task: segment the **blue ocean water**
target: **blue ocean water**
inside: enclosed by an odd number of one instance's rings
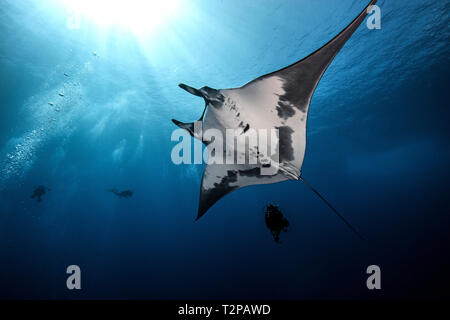
[[[361,26],[330,65],[313,96],[309,113],[307,148],[302,174],[335,205],[369,241],[361,242],[303,183],[294,181],[243,188],[223,198],[195,223],[203,165],[176,165],[171,162],[173,118],[188,122],[199,118],[204,102],[178,88],[180,81],[195,87],[227,88],[240,86],[256,77],[291,64],[319,48],[350,23],[368,2],[359,0],[295,1],[210,1],[204,0],[178,1],[174,14],[142,34],[119,24],[101,25],[82,15],[77,29],[67,24],[72,12],[59,0],[3,0],[0,9],[0,298],[50,298],[54,299],[135,298],[141,299],[256,298],[276,299],[448,297],[449,273],[450,190],[449,72],[450,0],[379,1],[382,17],[380,31]],[[291,224],[288,232],[281,234],[281,244],[275,243],[264,221],[263,206],[269,202],[277,203]],[[378,264],[382,272],[382,290],[370,291],[366,289],[366,266]],[[82,291],[66,289],[66,266],[78,264],[82,271]],[[38,184],[52,188],[39,203],[29,197]],[[135,191],[131,199],[119,199],[106,191],[113,187]]]

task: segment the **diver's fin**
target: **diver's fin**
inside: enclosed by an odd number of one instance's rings
[[[350,223],[333,207],[320,193],[307,182],[305,181],[303,177],[298,178],[307,186],[322,200],[323,200],[326,205],[351,229],[352,233],[353,231],[361,240],[366,241],[366,240]]]

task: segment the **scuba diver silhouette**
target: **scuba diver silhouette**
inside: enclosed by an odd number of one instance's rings
[[[279,236],[282,231],[287,232],[289,224],[288,220],[284,217],[280,210],[278,206],[272,204],[268,204],[265,208],[266,212],[265,213],[265,222],[267,227],[271,232],[275,242],[279,244]]]
[[[122,198],[128,198],[132,197],[133,193],[134,192],[130,190],[126,190],[120,191],[118,189],[112,188],[114,189],[110,189],[107,191],[114,193],[117,197]]]
[[[33,199],[37,197],[37,202],[41,202],[41,198],[47,191],[51,191],[51,189],[42,185],[39,185],[33,192],[33,193],[30,198]]]

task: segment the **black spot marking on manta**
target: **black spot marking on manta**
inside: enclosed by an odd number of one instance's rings
[[[270,176],[262,175],[261,172],[261,167],[256,167],[251,169],[245,170],[239,170],[239,176],[242,177],[250,177],[260,179],[268,178]],[[269,164],[264,164],[261,166],[266,168],[272,166]]]
[[[283,79],[283,89],[285,93],[279,96],[279,101],[282,102],[287,103],[304,113],[307,111],[307,108],[316,84],[315,78],[315,73],[310,70],[312,72],[305,72],[308,68],[313,69],[321,68],[321,66],[306,66],[307,62],[305,61],[301,64],[299,64],[295,67],[288,68],[280,72],[279,76]],[[308,73],[314,74],[312,76]]]
[[[245,170],[239,170],[239,176],[248,177],[253,177],[260,178],[261,176],[261,171],[260,167],[256,167],[251,169]]]
[[[221,94],[219,90],[215,89],[205,86],[200,89],[205,98],[208,102],[210,104],[216,108],[221,108],[225,100],[225,97]]]
[[[292,134],[294,131],[291,127],[287,126],[282,126],[280,127],[275,127],[278,129],[279,147],[279,157],[280,162],[289,161],[295,160],[294,159],[294,151],[293,147]]]
[[[219,99],[209,100],[209,103],[216,108],[221,108],[223,104],[223,96],[221,95],[220,94],[221,98],[222,99]]]
[[[216,182],[212,188],[208,189],[202,187],[202,191],[200,195],[199,212],[199,218],[219,199],[230,192],[238,188],[238,186],[230,186],[230,184],[237,181],[238,172],[235,170],[227,170],[227,175],[222,177],[219,183]]]
[[[219,94],[220,94],[219,90],[206,86],[205,86],[200,89],[200,90],[203,94],[207,96],[207,98],[213,98]]]
[[[227,175],[223,177],[222,178],[220,182],[221,183],[216,183],[214,184],[215,188],[225,187],[229,187],[229,184],[237,181],[237,171],[235,170],[227,170]]]
[[[279,117],[285,120],[286,120],[291,117],[294,116],[296,111],[294,109],[290,104],[280,99],[276,108],[277,112]]]

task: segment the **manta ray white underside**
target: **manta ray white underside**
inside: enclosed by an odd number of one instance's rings
[[[361,24],[377,1],[372,0],[359,16],[334,38],[322,47],[305,58],[285,68],[260,77],[238,88],[217,90],[207,87],[196,89],[180,83],[180,87],[193,94],[205,99],[205,111],[199,120],[201,125],[173,120],[175,124],[186,130],[194,137],[204,142],[211,153],[218,143],[223,144],[223,159],[230,152],[239,157],[257,158],[257,164],[224,164],[212,163],[207,165],[204,172],[201,186],[199,207],[197,219],[204,215],[209,208],[221,198],[232,191],[249,185],[273,183],[293,179],[302,179],[301,172],[306,147],[306,126],[309,106],[313,94],[324,72],[346,42]],[[242,138],[260,129],[276,130],[278,141],[275,141],[276,159],[271,153],[263,154],[256,144],[249,142],[252,138],[226,141],[226,129],[234,129]],[[209,129],[216,129],[223,133],[224,140],[212,143],[202,134]],[[277,169],[271,175],[261,174],[261,168],[268,165]],[[334,208],[313,189],[337,214]],[[243,148],[239,144],[246,143],[247,148]]]

